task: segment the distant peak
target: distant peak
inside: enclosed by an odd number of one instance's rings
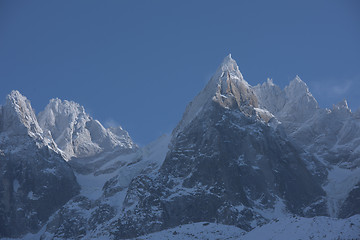
[[[22,96],[22,94],[17,90],[12,90],[10,94],[8,95],[13,96]]]
[[[309,91],[308,88],[307,84],[297,75],[296,75],[294,79],[290,82],[288,87],[291,88],[299,88],[299,87],[307,91]]]
[[[273,83],[273,79],[271,78],[267,78],[267,82],[266,82],[269,86],[273,86],[276,84]]]
[[[54,98],[52,99],[51,99],[45,109],[46,111],[49,110],[56,112],[60,114],[68,115],[71,114],[79,115],[80,114],[87,115],[83,106],[82,107],[79,103],[73,102],[75,101],[62,100],[58,98]]]
[[[312,95],[306,83],[303,81],[301,79],[297,74],[296,77],[290,82],[288,86],[285,87],[285,92],[288,99],[292,99],[292,101],[298,101],[299,99],[303,99],[305,95],[306,99],[307,103],[303,104],[311,106],[311,108],[318,108],[318,104],[315,99]]]
[[[13,102],[14,101],[26,101],[27,99],[26,97],[21,94],[18,90],[12,90],[10,94],[8,94],[7,99]]]
[[[346,99],[344,99],[337,104],[333,105],[333,109],[339,109],[337,110],[342,109],[347,109],[347,110],[349,109],[348,104]]]
[[[6,100],[6,105],[18,112],[26,111],[28,109],[30,112],[33,111],[31,107],[30,103],[26,97],[22,95],[19,91],[15,90],[14,90],[9,94],[7,95]]]
[[[303,85],[307,85],[306,84],[299,76],[300,75],[296,75],[295,78],[290,82],[298,83],[299,85],[299,83]]]
[[[6,103],[3,107],[3,124],[2,129],[9,130],[18,134],[26,134],[30,133],[32,136],[39,135],[43,132],[42,131],[38,124],[35,114],[31,106],[30,101],[17,90],[13,90],[10,94],[8,94],[6,99]]]

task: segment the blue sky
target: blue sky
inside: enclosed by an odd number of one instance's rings
[[[225,56],[231,52],[246,80],[252,85],[264,82],[269,76],[277,84],[283,87],[298,74],[308,85],[322,107],[330,107],[345,97],[353,111],[360,107],[360,1],[178,1],[96,1],[88,0],[66,1],[18,1],[2,0],[0,6],[0,103],[5,102],[5,96],[15,88],[29,98],[37,112],[41,111],[52,97],[63,98],[81,103],[93,117],[106,124],[121,124],[140,145],[146,144],[164,133],[170,133],[180,119],[187,104],[205,85]]]

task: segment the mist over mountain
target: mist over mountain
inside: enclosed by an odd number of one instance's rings
[[[41,239],[126,239],[140,237],[144,239],[198,239],[255,239],[266,234],[276,239],[303,238],[358,239],[360,235],[360,114],[350,110],[346,100],[334,105],[332,109],[322,109],[303,80],[297,75],[283,90],[270,79],[253,87],[245,80],[235,60],[228,54],[205,87],[187,106],[182,117],[170,136],[164,135],[141,149],[131,138],[126,130],[119,126],[106,128],[99,121],[92,118],[80,104],[68,100],[51,99],[45,109],[36,115],[28,99],[17,91],[12,91],[7,97],[6,104],[0,107],[0,238]]]

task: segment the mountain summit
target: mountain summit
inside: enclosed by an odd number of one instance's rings
[[[235,60],[231,58],[231,54],[228,54],[223,61],[212,78],[210,80],[205,87],[188,105],[182,119],[175,130],[175,132],[183,130],[190,122],[209,108],[211,108],[215,102],[224,108],[228,109],[232,109],[236,108],[240,109],[245,113],[249,115],[253,114],[253,108],[258,106],[257,99],[253,91],[248,83],[244,79]]]

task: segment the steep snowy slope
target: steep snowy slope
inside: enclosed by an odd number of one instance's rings
[[[72,169],[64,160],[58,152],[56,145],[52,140],[44,136],[43,132],[38,123],[29,101],[17,91],[13,91],[7,97],[6,104],[0,108],[0,211],[0,237],[19,236],[28,232],[37,232],[53,213],[71,198],[78,193],[79,187],[77,183]]]
[[[57,99],[52,99],[43,112],[38,114],[39,123],[42,129],[47,133],[51,135],[68,160],[74,157],[81,158],[93,156],[102,152],[107,151],[117,150],[125,152],[131,152],[132,150],[136,150],[137,146],[133,142],[126,131],[120,127],[105,129],[99,121],[93,119],[85,112],[84,108],[75,102]]]

